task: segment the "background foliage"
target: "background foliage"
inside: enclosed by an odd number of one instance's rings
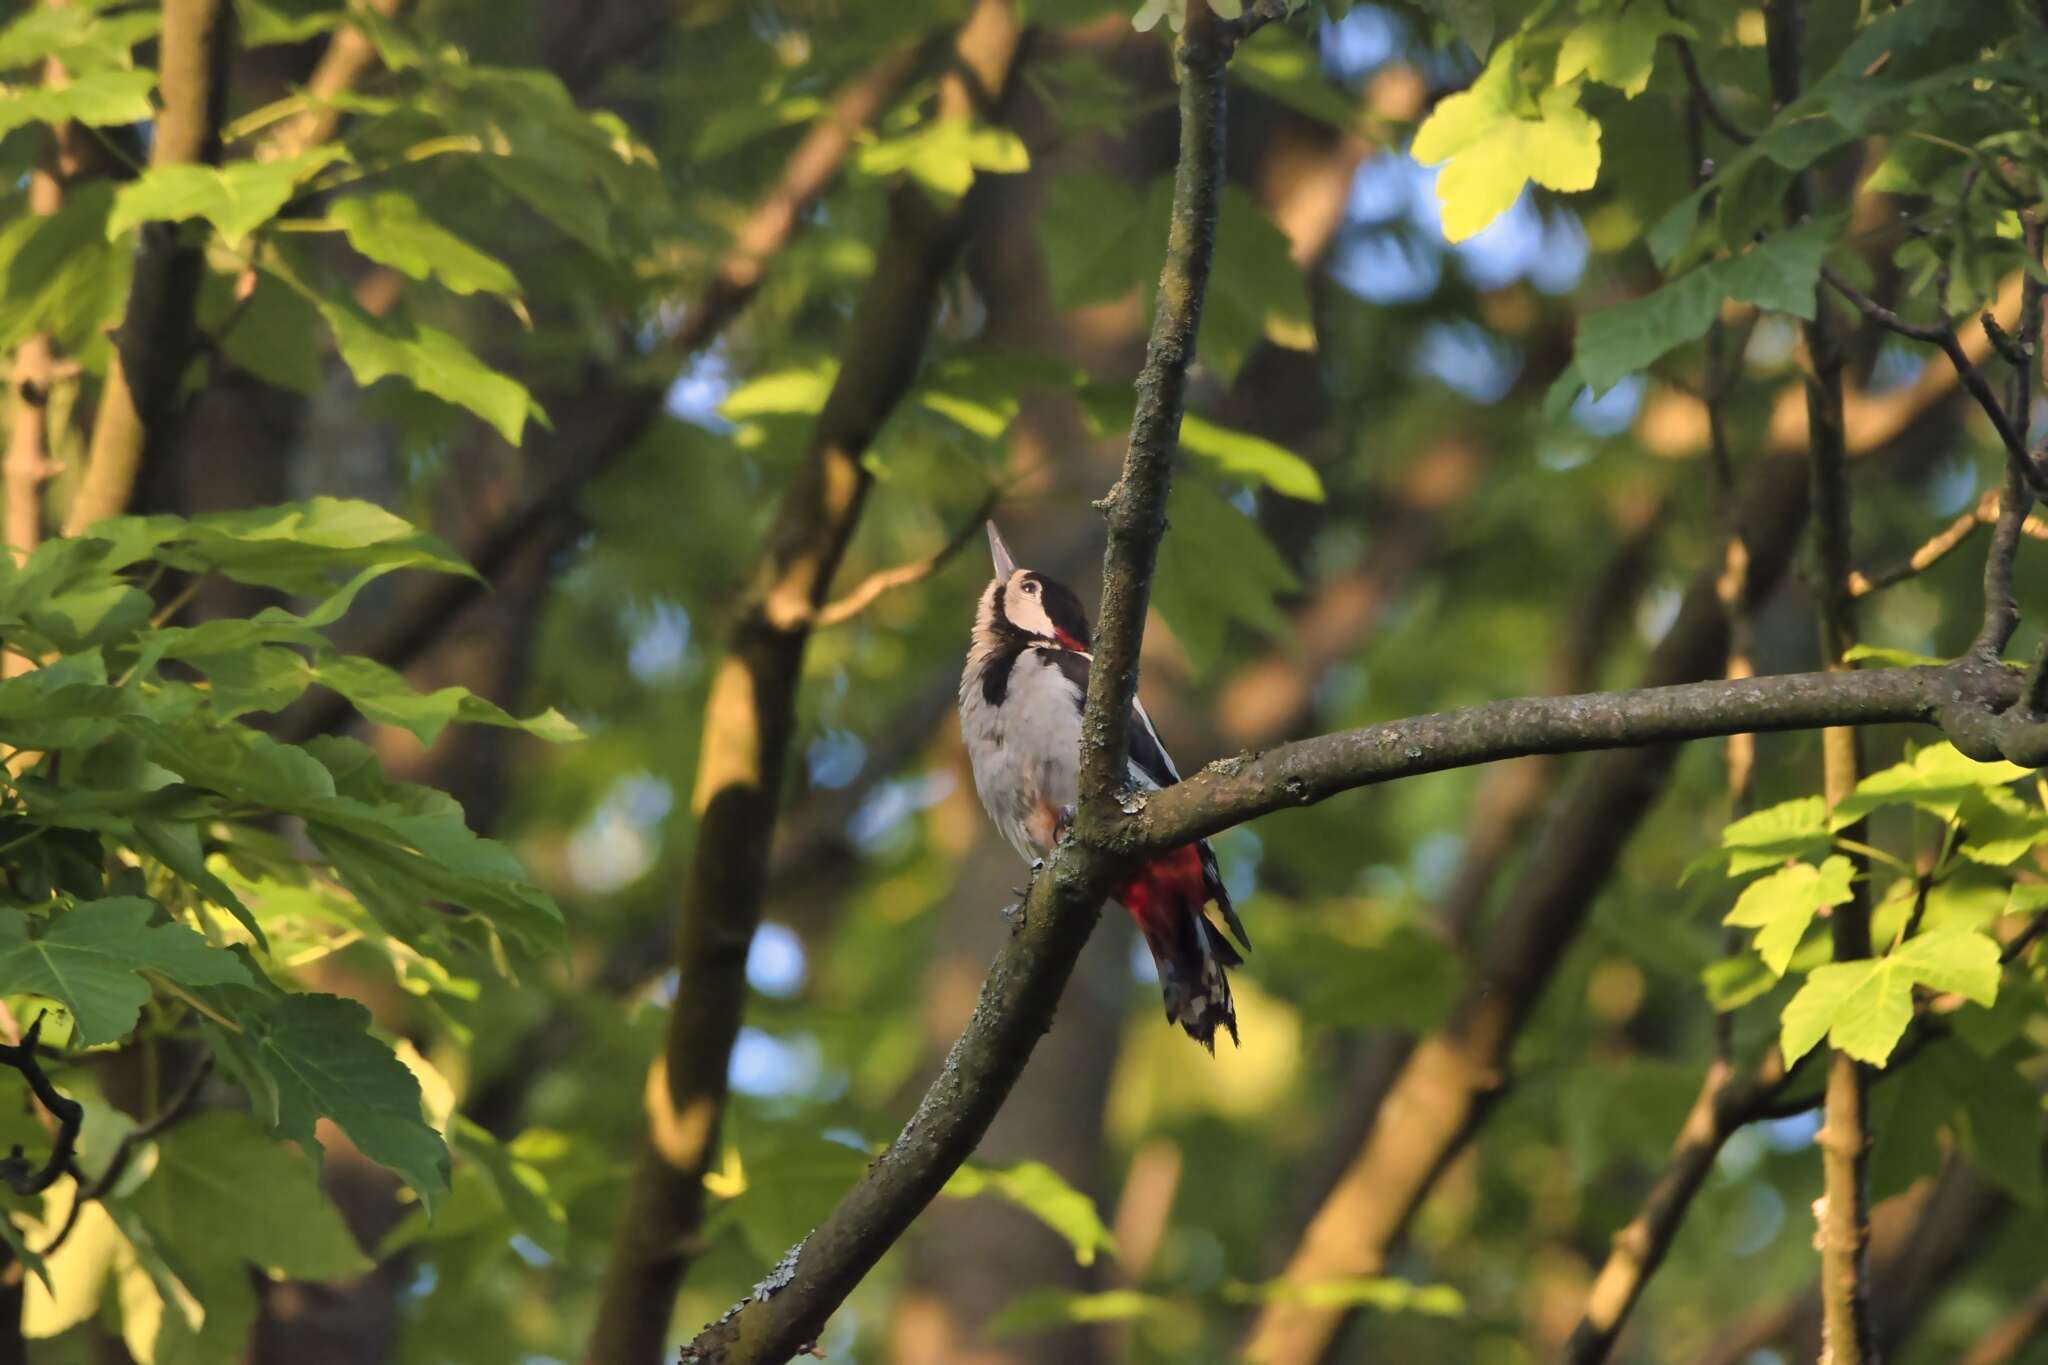
[[[0,347],[12,356],[9,556],[0,558],[4,1042],[40,1023],[44,1069],[83,1108],[74,1169],[5,1206],[16,1285],[0,1360],[546,1362],[582,1352],[642,1126],[641,1077],[663,1034],[677,889],[698,849],[691,791],[725,630],[849,347],[901,186],[966,222],[915,382],[861,455],[875,482],[840,583],[923,564],[812,639],[723,1130],[676,1334],[717,1316],[820,1219],[901,1121],[967,1016],[1019,870],[975,805],[950,712],[980,555],[940,556],[990,501],[1026,560],[1092,593],[1101,534],[1087,506],[1114,471],[1157,277],[1174,143],[1167,6],[1020,0],[1026,32],[1008,94],[964,120],[933,112],[962,4],[239,1],[219,164],[151,165],[163,11],[74,0],[13,10],[0,36]],[[2027,213],[2042,199],[2045,17],[2003,0],[1808,5],[1804,89],[1774,102],[1759,10],[1604,0],[1499,6],[1323,5],[1261,31],[1233,61],[1230,180],[1147,646],[1147,704],[1183,766],[1290,737],[1503,696],[1631,684],[1676,631],[1688,583],[1714,578],[1732,508],[1804,446],[1798,319],[1814,319],[1823,263],[1913,318],[2016,316]],[[1856,796],[1826,812],[1815,736],[1764,737],[1735,804],[1719,745],[1635,779],[1555,897],[1570,905],[1485,1126],[1440,1177],[1384,1275],[1277,1285],[1305,1222],[1372,1127],[1376,1077],[1454,1013],[1564,841],[1594,761],[1532,760],[1408,781],[1228,832],[1217,849],[1259,948],[1238,985],[1245,1046],[1209,1062],[1166,1027],[1128,927],[1107,922],[978,1163],[840,1312],[820,1348],[839,1358],[914,1361],[1224,1360],[1258,1304],[1289,1294],[1367,1308],[1341,1358],[1513,1362],[1555,1356],[1684,1120],[1710,1059],[1833,1046],[1872,1064],[1879,1333],[1899,1361],[1948,1361],[2041,1298],[2043,949],[2013,939],[2047,904],[2048,792],[2029,771],[1881,730]],[[1615,1358],[1655,1361],[1810,1359],[1815,1112],[1790,1102],[1730,1133]],[[2000,485],[2001,445],[1935,350],[1866,327],[1845,337],[1858,561],[1874,579]],[[195,262],[194,334],[175,360],[176,438],[150,448],[126,515],[63,538],[135,279],[166,244]],[[1865,596],[1866,656],[1953,658],[1977,634],[1979,560],[1964,551]],[[1736,634],[1757,673],[1817,667],[1810,566],[1762,580]],[[754,236],[805,145],[863,89],[873,110],[777,235]],[[0,1115],[17,1189],[52,1148],[51,1117],[9,1073]],[[1865,886],[1878,957],[1831,963],[1828,920]],[[2040,361],[1964,329],[1986,374]],[[1798,174],[1817,187],[1804,222],[1785,208]],[[2048,608],[2023,571],[2022,616]]]

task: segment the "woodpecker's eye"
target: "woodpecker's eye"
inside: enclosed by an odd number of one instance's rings
[[[1027,581],[1021,585],[1021,591],[1029,595],[1036,595],[1038,592],[1038,586],[1035,582]]]

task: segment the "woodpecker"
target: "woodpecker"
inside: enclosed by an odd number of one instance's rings
[[[987,527],[995,573],[979,600],[958,698],[962,729],[980,799],[1003,836],[1035,870],[1050,854],[1079,800],[1081,721],[1091,660],[1089,624],[1074,592],[1041,573],[1017,567],[992,521]],[[1240,965],[1243,956],[1206,913],[1209,902],[1247,952],[1251,945],[1226,893],[1213,852],[1204,839],[1160,855],[1134,873],[1113,897],[1131,913],[1155,961],[1168,1022],[1177,1024],[1212,1053],[1219,1025],[1237,1042],[1237,1024],[1225,968]],[[1135,702],[1128,730],[1128,778],[1134,790],[1159,789],[1181,781],[1141,703]]]

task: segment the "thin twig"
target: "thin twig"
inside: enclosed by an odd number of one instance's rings
[[[1690,42],[1673,34],[1671,40],[1677,51],[1681,67],[1692,93],[1694,104],[1708,122],[1729,141],[1739,146],[1746,146],[1753,140],[1752,136],[1741,128],[1720,104],[1705,80]]]
[[[154,1138],[185,1116],[213,1068],[214,1058],[210,1050],[201,1053],[186,1079],[163,1109],[153,1118],[126,1133],[120,1140],[99,1176],[87,1183],[74,1162],[69,1166],[79,1186],[62,1225],[38,1254],[45,1258],[54,1255],[69,1237],[77,1224],[85,1204],[104,1197],[120,1180],[137,1147]]]
[[[1983,622],[1972,650],[1986,660],[1999,658],[2018,626],[2019,614],[2013,595],[2013,575],[2020,536],[2038,488],[2033,478],[2040,470],[2029,452],[2018,462],[2008,461],[2004,501],[1986,560],[1983,581]],[[2037,275],[2043,255],[2043,229],[2038,213],[2030,209],[2019,214],[2029,266],[2023,272],[2018,342],[2001,349],[2016,352],[2009,396],[2020,439],[2024,443],[2031,415],[2034,366],[2040,349],[2043,308],[2043,286]],[[2039,658],[2023,693],[2032,711],[2038,711],[2042,662]],[[1987,325],[1985,334],[1996,345],[1999,335]]]
[[[12,1067],[23,1076],[36,1098],[59,1125],[49,1157],[40,1169],[31,1169],[18,1145],[5,1157],[0,1159],[0,1176],[17,1195],[33,1195],[42,1192],[70,1167],[84,1113],[82,1105],[59,1092],[42,1068],[37,1052],[39,1033],[45,1016],[39,1014],[16,1045],[0,1044],[0,1064]]]
[[[1874,323],[1901,336],[1937,345],[1951,361],[1962,383],[1990,419],[2006,451],[2009,467],[2037,493],[2042,491],[2043,479],[2026,447],[2023,434],[2016,429],[1989,384],[1962,347],[1953,328],[1944,324],[1913,324],[1860,291],[1830,265],[1822,265],[1821,273],[1826,282]]]
[[[857,616],[885,593],[920,581],[938,570],[974,538],[997,504],[1000,493],[992,490],[943,547],[924,558],[871,574],[847,594],[819,609],[813,620],[814,629],[841,625]]]

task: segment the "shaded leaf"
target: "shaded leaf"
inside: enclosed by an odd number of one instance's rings
[[[86,902],[46,918],[15,910],[0,911],[0,993],[22,991],[55,999],[71,1011],[79,1044],[90,1045],[114,1041],[132,1032],[152,991],[141,972],[155,972],[189,986],[244,983],[249,979],[234,955],[210,946],[192,929],[176,923],[151,924],[161,911],[151,900],[125,897]]]
[[[328,145],[290,157],[267,160],[238,160],[220,168],[196,163],[153,166],[117,192],[105,229],[111,239],[147,221],[177,222],[200,217],[215,226],[230,247],[237,247],[251,234],[273,218],[315,172],[347,155],[341,147]]]

